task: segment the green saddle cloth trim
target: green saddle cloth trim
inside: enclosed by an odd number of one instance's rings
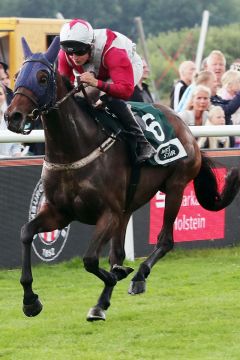
[[[161,137],[160,131],[163,130],[165,137],[165,139],[171,139],[175,137],[175,133],[173,128],[162,111],[161,110],[156,108],[152,105],[147,103],[137,102],[130,102],[129,100],[128,104],[130,104],[133,112],[143,119],[143,118],[146,114],[150,114],[154,116],[152,117],[148,117],[150,118],[146,119],[146,123],[143,130],[144,132],[145,137],[149,140],[154,147],[157,148],[160,140],[159,141],[156,139]],[[155,131],[152,125],[153,121],[153,120],[158,122],[161,125],[161,129],[160,128],[159,128],[155,126]],[[158,137],[154,136],[154,132],[156,134],[157,131],[160,135]],[[153,130],[151,131],[148,130]]]
[[[144,134],[146,138],[152,145],[157,151],[157,154],[152,158],[146,161],[150,164],[158,166],[161,165],[165,166],[174,161],[178,159],[187,157],[187,154],[183,146],[178,138],[176,137],[174,129],[167,119],[163,112],[160,109],[156,108],[151,104],[139,102],[128,102],[131,106],[132,111],[137,114],[137,116],[141,118],[142,122],[140,124],[143,130]]]

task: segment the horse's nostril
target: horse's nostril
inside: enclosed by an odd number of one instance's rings
[[[20,112],[15,112],[11,113],[5,113],[5,117],[7,124],[8,129],[15,132],[19,132],[21,127],[22,121],[24,117],[22,113]]]
[[[23,118],[23,114],[20,112],[15,112],[12,114],[11,121],[17,122],[21,122]]]

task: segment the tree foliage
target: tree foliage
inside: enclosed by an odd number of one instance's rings
[[[169,92],[173,82],[178,76],[177,70],[180,62],[186,59],[195,59],[203,10],[209,10],[210,14],[209,23],[210,27],[207,37],[204,56],[214,49],[221,49],[226,57],[229,65],[234,58],[239,58],[240,43],[239,39],[240,27],[238,23],[240,16],[239,0],[230,0],[226,2],[222,0],[204,0],[196,2],[189,0],[140,0],[87,0],[70,0],[66,1],[62,0],[1,0],[0,17],[39,17],[54,18],[59,11],[65,18],[73,18],[78,17],[86,19],[96,28],[108,27],[126,34],[134,40],[138,41],[138,32],[134,21],[134,17],[141,17],[147,42],[153,79],[160,94],[166,96]]]
[[[131,37],[136,37],[137,33],[134,24],[134,18],[138,16],[142,17],[145,32],[147,36],[151,34],[154,35],[171,30],[178,30],[186,27],[190,28],[200,24],[203,10],[209,10],[211,14],[210,20],[212,25],[221,26],[239,21],[240,13],[239,0],[229,0],[226,2],[222,0],[204,0],[192,3],[192,0],[154,0],[100,0],[77,0],[54,0],[50,1],[46,0],[1,0],[0,17],[39,17],[54,18],[59,11],[66,18],[73,18],[77,17],[84,18],[90,21],[94,27],[109,27],[122,32]]]

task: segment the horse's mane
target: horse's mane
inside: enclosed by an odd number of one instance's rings
[[[66,87],[68,91],[70,91],[75,87],[71,84],[70,80],[65,76],[62,76],[62,81],[63,79],[64,84]]]

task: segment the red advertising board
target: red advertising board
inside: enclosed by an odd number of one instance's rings
[[[193,182],[188,184],[185,190],[180,210],[174,224],[174,242],[196,241],[200,240],[223,239],[224,237],[225,221],[225,209],[217,212],[208,211],[202,208],[199,204],[196,197],[193,185]],[[155,244],[157,240],[157,237],[161,229],[165,204],[165,194],[159,191],[150,202],[150,221],[149,244]],[[224,179],[226,174],[226,168],[216,169],[219,188],[221,189],[224,183]]]

